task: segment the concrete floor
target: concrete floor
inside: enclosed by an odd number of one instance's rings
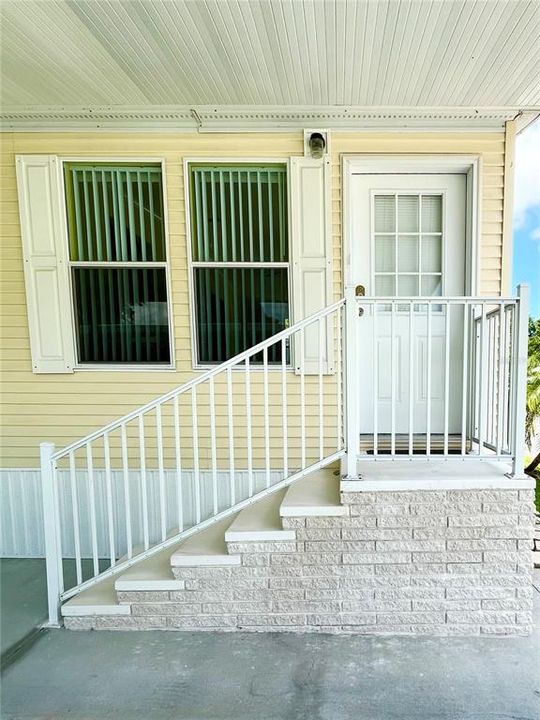
[[[6,669],[3,678],[2,720],[42,719],[113,720],[227,720],[540,720],[540,576],[535,593],[537,631],[529,638],[382,638],[350,636],[272,634],[143,632],[74,632],[54,630],[44,631],[37,642]]]
[[[44,559],[10,559],[0,559],[0,577],[1,625],[0,648],[2,655],[14,648],[26,638],[46,619],[47,613],[45,565]]]

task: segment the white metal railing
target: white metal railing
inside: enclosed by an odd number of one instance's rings
[[[51,443],[41,444],[41,457],[50,624],[59,623],[59,603],[178,541],[313,470],[333,462],[344,454],[342,337],[345,300],[340,300],[151,402],[57,452]],[[309,364],[303,360],[308,346]]]
[[[41,444],[41,457],[50,624],[58,624],[60,602],[148,557],[304,475],[343,457],[346,478],[358,479],[358,459],[409,458],[510,459],[514,476],[522,476],[527,354],[528,287],[520,286],[517,298],[441,297],[374,298],[356,297],[352,288],[346,288],[346,297],[58,452],[50,442]]]
[[[527,352],[528,288],[520,285],[518,298],[486,297],[356,297],[358,314],[358,364],[366,382],[358,388],[360,453],[363,459],[453,457],[468,459],[503,459],[512,461],[514,474],[523,474],[523,416],[525,405],[525,375]],[[356,431],[351,431],[350,442],[356,437]]]

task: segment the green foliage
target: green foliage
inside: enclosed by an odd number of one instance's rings
[[[530,445],[532,439],[534,423],[537,418],[540,417],[540,319],[535,320],[530,317],[529,322],[528,366],[527,379],[527,405],[526,428],[527,440]]]

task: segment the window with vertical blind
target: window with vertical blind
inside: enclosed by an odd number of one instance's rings
[[[167,256],[165,234],[162,170],[160,165],[65,163],[64,168],[69,245],[69,256],[78,360],[78,364],[124,364],[170,365],[171,359],[167,283]]]
[[[287,194],[287,171],[285,165],[252,166],[244,165],[205,166],[192,164],[190,168],[191,247],[195,313],[197,362],[204,365],[220,363],[280,331],[286,326],[289,316],[289,256]],[[281,348],[280,344],[269,351],[269,362],[281,362]]]
[[[442,295],[442,254],[443,233],[442,220],[443,196],[439,194],[376,194],[374,201],[375,296],[435,296]]]

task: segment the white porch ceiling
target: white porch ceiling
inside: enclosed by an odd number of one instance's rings
[[[33,122],[62,116],[88,115],[90,109],[128,116],[166,108],[179,121],[194,124],[191,108],[224,117],[224,109],[247,110],[251,119],[267,108],[309,108],[312,113],[349,108],[378,114],[419,112],[421,108],[464,110],[533,110],[540,107],[540,0],[50,0],[2,0],[1,98],[4,120],[24,122],[29,107],[38,112]]]

